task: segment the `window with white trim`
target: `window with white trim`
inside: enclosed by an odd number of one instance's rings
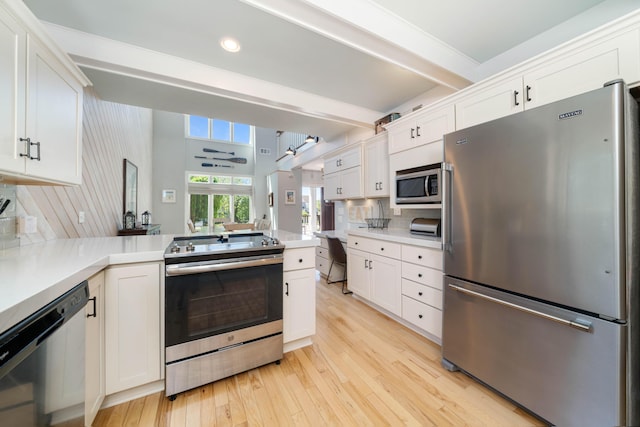
[[[189,174],[188,179],[189,209],[189,216],[197,231],[216,231],[224,229],[222,224],[231,222],[238,223],[249,223],[253,221],[254,209],[252,201],[253,195],[253,178],[246,176],[231,176],[196,174]]]
[[[217,119],[191,115],[186,115],[186,135],[191,138],[203,139],[247,145],[253,145],[255,136],[255,130],[254,126]]]

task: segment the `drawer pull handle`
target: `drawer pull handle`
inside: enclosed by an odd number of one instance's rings
[[[381,251],[384,251],[384,247],[383,248],[382,246]]]
[[[423,292],[418,292],[419,297],[420,296],[423,296]]]
[[[418,255],[418,259],[422,259],[422,255]]]
[[[299,258],[299,263],[302,263],[303,261],[302,257],[300,260]]]
[[[420,314],[417,316],[421,319],[424,317],[422,316],[424,315]]]
[[[286,291],[285,293],[288,297],[289,293],[289,286],[288,282],[285,282],[286,287]]]
[[[422,278],[422,274],[420,272],[418,275],[419,278]]]

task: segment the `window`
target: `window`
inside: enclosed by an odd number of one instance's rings
[[[225,120],[215,119],[198,116],[187,115],[187,137],[198,138],[249,145],[253,145],[254,135],[254,127],[246,124],[230,122]]]
[[[253,213],[252,199],[253,189],[253,178],[240,176],[202,175],[191,174],[188,178],[190,217],[197,231],[205,231],[210,232],[223,230],[222,224],[230,222],[241,223],[252,223]]]

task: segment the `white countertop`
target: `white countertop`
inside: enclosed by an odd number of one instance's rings
[[[374,229],[360,228],[358,229],[349,229],[344,231],[349,235],[360,236],[400,243],[437,249],[442,249],[441,237],[434,237],[422,236],[411,234],[409,230],[401,229]]]
[[[67,239],[61,239],[2,250],[0,250],[0,332],[7,329],[56,298],[109,265],[116,264],[162,261],[165,250],[173,240],[174,235],[147,235],[137,236]],[[288,248],[316,246],[320,244],[320,240],[316,237],[281,231],[264,231],[269,235],[277,238]]]

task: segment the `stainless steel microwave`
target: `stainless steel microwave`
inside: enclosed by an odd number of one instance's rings
[[[442,199],[441,188],[441,164],[426,166],[396,171],[395,185],[396,187],[396,204],[418,204],[441,203]]]

